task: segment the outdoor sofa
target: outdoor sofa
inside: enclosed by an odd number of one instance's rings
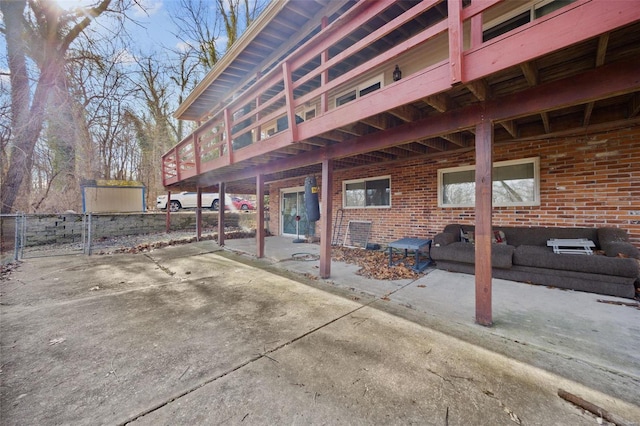
[[[630,243],[626,230],[617,228],[521,227],[494,227],[491,261],[492,277],[627,298],[635,298],[635,288],[640,282],[640,251]],[[438,269],[473,274],[475,258],[474,233],[474,225],[448,224],[445,229],[434,237],[431,255]],[[582,239],[587,239],[595,243],[594,254],[557,254],[546,242],[551,239]]]

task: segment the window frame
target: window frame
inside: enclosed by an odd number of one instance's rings
[[[544,15],[537,16],[537,11],[550,4],[554,3],[559,0],[541,0],[527,3],[521,6],[516,8],[509,12],[490,21],[484,23],[482,32],[483,36],[483,42],[489,41],[515,29],[530,23],[562,8],[568,6],[568,4],[559,6],[558,8]],[[498,28],[519,17],[525,13],[528,13],[528,21],[507,30],[502,30]],[[570,4],[575,2],[577,0],[570,0]]]
[[[342,209],[388,209],[392,207],[392,182],[391,175],[385,175],[383,176],[379,176],[367,178],[363,178],[347,180],[342,180]],[[374,205],[366,206],[366,183],[372,181],[376,181],[380,180],[389,180],[389,205]],[[347,197],[346,185],[350,184],[354,184],[355,183],[365,183],[365,205],[361,206],[348,206],[346,197]]]
[[[354,86],[351,86],[347,89],[336,94],[334,102],[336,108],[347,104],[371,93],[375,92],[384,88],[384,74],[380,74],[374,77]],[[356,97],[343,103],[338,103],[341,97],[345,97],[352,94]],[[361,92],[372,87],[376,85],[377,83],[380,87],[364,94],[365,95],[361,95]]]
[[[498,203],[492,200],[492,207],[528,207],[541,205],[540,194],[540,157],[530,157],[521,159],[502,161],[493,163],[493,169],[501,167],[505,167],[524,164],[533,164],[533,175],[534,187],[533,192],[534,197],[534,201],[520,202]],[[447,173],[451,173],[467,171],[476,169],[476,165],[468,165],[448,168],[438,169],[437,180],[437,200],[439,208],[469,208],[475,206],[475,200],[473,203],[453,204],[445,204],[444,199],[443,176]],[[471,182],[475,185],[475,181]]]

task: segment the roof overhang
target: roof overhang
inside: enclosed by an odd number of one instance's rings
[[[330,16],[350,4],[355,4],[350,0],[278,0],[270,2],[267,7],[208,73],[173,114],[175,118],[183,120],[205,121],[212,111],[222,106],[224,101],[229,98],[231,94],[244,88],[261,73],[267,71],[275,64],[279,63],[284,55],[294,50],[316,28],[320,27],[322,18],[325,14]]]
[[[173,115],[176,119],[197,120],[202,119],[202,114],[195,112],[201,110],[194,107],[201,102],[200,99],[203,94],[227,69],[230,64],[237,58],[266,26],[287,4],[291,0],[281,0],[279,1],[272,1],[253,23],[249,27],[236,43],[234,43],[220,60],[194,89],[183,103],[178,108]]]

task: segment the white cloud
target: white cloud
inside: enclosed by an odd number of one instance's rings
[[[175,46],[179,52],[186,52],[192,49],[192,43],[188,43],[180,41],[181,42],[177,42]]]
[[[135,15],[139,17],[143,17],[152,16],[158,13],[163,7],[163,0],[140,0],[135,3],[134,10]]]
[[[129,65],[136,63],[137,61],[134,55],[129,52],[128,50],[124,49],[115,54],[114,61],[115,62],[120,64]]]

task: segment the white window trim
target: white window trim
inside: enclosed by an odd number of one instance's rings
[[[493,163],[493,168],[521,164],[525,164],[532,163],[534,168],[534,194],[535,200],[531,202],[493,203],[493,207],[517,207],[540,206],[540,157],[530,157],[521,159],[496,162]],[[442,187],[443,175],[447,173],[475,170],[476,165],[464,166],[440,169],[438,170],[437,185],[438,208],[465,208],[474,207],[474,204],[445,204],[443,201],[443,192]]]
[[[542,0],[537,2],[533,1],[525,4],[509,12],[483,24],[483,33],[519,15],[528,10],[529,12],[529,23],[535,20],[535,11],[540,8],[545,6],[550,3],[554,2],[556,0]]]
[[[356,98],[354,100],[360,99],[360,91],[371,86],[380,83],[380,89],[384,88],[384,74],[380,74],[355,86],[352,86],[345,90],[336,94],[334,102],[336,108],[345,105],[349,103],[349,102],[341,105],[337,105],[338,99],[343,96],[355,90],[355,94]]]
[[[275,120],[269,122],[262,126],[261,131],[261,139],[265,139],[270,137],[276,134],[277,132],[277,121]],[[268,134],[270,130],[273,130],[273,134],[271,135]]]
[[[369,178],[365,178],[346,180],[342,181],[342,209],[388,209],[392,207],[392,184],[391,175],[386,175],[384,176],[378,176]],[[346,184],[357,183],[379,180],[383,180],[388,178],[389,182],[389,205],[381,206],[347,206],[346,201]]]
[[[307,121],[306,116],[308,112],[314,112],[314,117],[310,119],[312,119],[317,117],[317,108],[315,104],[308,107],[299,108],[296,110],[296,114],[300,116],[305,121]]]

